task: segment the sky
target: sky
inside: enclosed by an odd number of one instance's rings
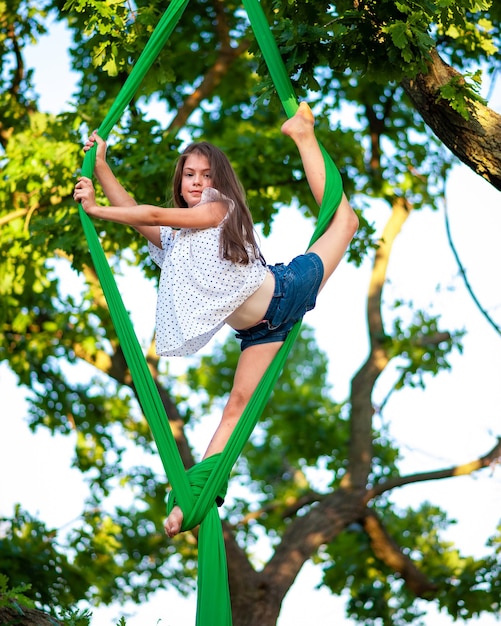
[[[452,370],[426,380],[426,390],[405,390],[393,396],[380,418],[402,451],[401,473],[405,474],[469,462],[492,448],[500,431],[499,408],[501,404],[501,337],[488,325],[465,290],[446,237],[444,216],[442,212],[412,214],[397,241],[389,269],[390,282],[384,293],[388,301],[398,296],[440,314],[444,328],[468,328],[463,353],[451,356]],[[54,528],[69,527],[79,516],[86,493],[79,471],[70,468],[74,445],[70,437],[52,436],[42,431],[32,434],[26,424],[26,401],[13,376],[3,363],[0,367],[0,393],[7,410],[0,415],[0,474],[2,478],[0,516],[11,515],[16,502]],[[456,167],[449,180],[447,198],[452,237],[479,300],[501,326],[501,296],[499,291],[501,214],[499,193],[464,166]],[[365,296],[370,274],[369,263],[358,269],[342,264],[319,297],[317,306],[304,320],[316,330],[317,343],[330,355],[329,377],[334,398],[346,398],[351,377],[366,358],[368,345],[365,317]],[[393,499],[400,507],[413,506],[425,500],[440,504],[457,523],[446,534],[466,554],[485,555],[485,542],[501,519],[501,469],[495,466],[471,476],[405,487],[393,493]],[[27,63],[36,67],[35,78],[42,111],[62,111],[71,97],[76,78],[70,73],[66,32],[55,24],[47,37],[27,54]],[[306,564],[284,602],[278,626],[295,626],[313,621],[319,624],[354,625],[344,618],[344,600],[333,597],[324,589],[316,589],[321,575],[311,564]],[[93,609],[92,626],[112,626],[125,613],[128,626],[192,626],[195,622],[195,598],[181,598],[174,590],[157,593],[146,605]],[[282,261],[306,248],[312,229],[294,208],[285,208],[275,221],[271,237],[261,242],[268,262]],[[150,337],[154,320],[155,292],[141,277],[119,283],[139,336]],[[397,373],[389,369],[379,380],[373,396],[376,405],[383,400]],[[430,626],[450,626],[454,621],[425,604],[428,613],[426,624]],[[482,616],[480,620],[469,620],[468,625],[492,626],[498,623],[493,616]],[[489,106],[501,112],[501,89],[495,89]],[[375,209],[366,216],[381,229],[385,218]],[[209,419],[199,435],[206,438],[214,425]]]

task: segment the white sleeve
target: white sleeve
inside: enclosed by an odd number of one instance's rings
[[[227,203],[229,212],[233,210],[235,205],[234,201],[223,194],[214,188],[210,187],[206,187],[202,192],[201,198],[199,204],[199,205],[211,202],[222,202]]]
[[[172,242],[172,228],[168,226],[160,226],[160,230],[161,248],[157,247],[154,243],[148,242],[148,248],[150,256],[155,263],[160,267],[162,267],[168,250]]]

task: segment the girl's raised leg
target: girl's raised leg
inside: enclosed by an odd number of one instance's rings
[[[326,177],[324,158],[314,131],[314,116],[307,102],[301,102],[296,113],[282,125],[282,132],[294,141],[298,149],[309,185],[316,202],[320,205],[324,196]],[[343,193],[342,200],[326,230],[313,245],[309,248],[308,252],[315,252],[322,260],[324,267],[324,274],[321,289],[338,265],[358,227],[358,219]]]

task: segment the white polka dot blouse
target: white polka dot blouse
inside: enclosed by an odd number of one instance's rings
[[[152,259],[161,269],[156,315],[156,352],[162,356],[185,356],[198,352],[223,327],[225,319],[262,285],[267,271],[259,258],[246,265],[231,262],[220,257],[220,236],[225,217],[217,227],[202,229],[186,229],[175,230],[167,226],[161,226],[161,249],[149,242],[149,251]],[[206,188],[202,194],[200,204],[217,201],[223,198],[230,203],[229,211],[234,210],[234,203],[212,188]]]

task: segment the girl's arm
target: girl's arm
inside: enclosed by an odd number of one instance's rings
[[[135,200],[132,197],[125,189],[116,178],[106,160],[106,156],[107,146],[105,141],[94,131],[84,145],[84,152],[88,151],[97,143],[96,156],[94,169],[94,173],[111,205],[126,206],[132,206],[136,204]]]
[[[130,207],[136,206],[137,204],[133,197],[128,193],[115,176],[106,160],[106,152],[107,146],[105,141],[94,131],[84,145],[84,151],[87,151],[97,144],[94,173],[106,196],[111,205]],[[151,226],[135,225],[131,224],[141,235],[159,247],[161,247],[160,242],[160,229],[156,226]]]
[[[121,206],[133,206],[137,204],[133,197],[129,194],[117,179],[106,161],[101,161],[96,158],[96,163],[94,171],[96,178],[101,186],[110,204]]]
[[[227,209],[226,205],[222,202],[209,202],[192,208],[166,208],[149,205],[119,206],[107,206],[89,205],[83,208],[90,216],[136,227],[155,226],[169,226],[175,228],[183,228],[204,229],[217,226],[223,219]]]
[[[223,202],[209,202],[190,208],[165,208],[148,205],[129,204],[124,206],[100,206],[96,205],[94,188],[91,179],[82,176],[75,187],[74,199],[82,204],[83,208],[88,215],[95,218],[108,220],[118,223],[130,225],[140,232],[157,247],[161,247],[159,227],[163,225],[178,228],[186,228],[203,229],[217,226],[223,219],[227,211],[227,205]]]

